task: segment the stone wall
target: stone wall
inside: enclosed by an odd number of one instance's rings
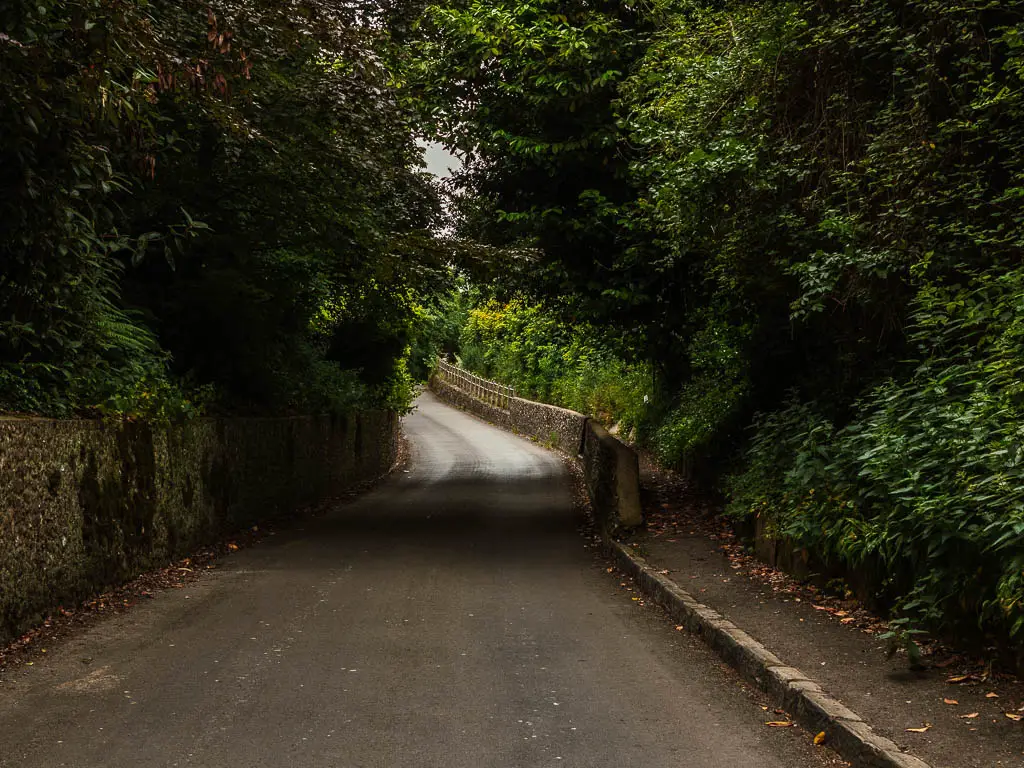
[[[511,421],[518,431],[536,438],[543,444],[556,448],[572,456],[579,455],[582,451],[582,439],[587,417],[574,411],[519,398],[511,398],[509,405],[509,413]]]
[[[143,424],[106,425],[101,422],[0,418],[0,640],[12,637],[50,612],[186,554],[220,536],[336,494],[357,483],[387,473],[396,455],[398,421],[394,413],[374,412],[338,417],[200,419],[178,426],[156,428]]]
[[[595,516],[604,530],[614,534],[618,529],[639,526],[644,521],[640,498],[639,467],[637,453],[619,441],[600,425],[588,419],[583,438],[583,468],[584,478]]]
[[[441,399],[481,417],[497,426],[536,438],[541,443],[557,448],[570,455],[580,457],[589,497],[599,524],[604,531],[609,532],[642,524],[643,519],[640,501],[638,460],[636,453],[583,414],[554,406],[512,397],[507,411],[482,401],[434,375],[430,381],[430,387]]]

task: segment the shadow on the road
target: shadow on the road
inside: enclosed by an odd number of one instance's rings
[[[464,557],[469,550],[501,563],[526,560],[540,551],[561,552],[575,548],[583,517],[573,506],[571,496],[564,483],[555,478],[513,479],[503,482],[457,478],[428,483],[390,482],[355,503],[336,508],[323,517],[308,521],[261,546],[268,560],[263,566],[280,567],[271,564],[282,547],[302,547],[305,567],[335,566],[346,551],[369,549],[388,558],[418,552],[435,558]],[[284,561],[294,564],[296,559],[287,556]]]

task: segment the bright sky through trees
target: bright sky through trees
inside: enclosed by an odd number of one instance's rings
[[[419,145],[425,148],[425,158],[429,172],[442,179],[451,176],[452,172],[459,170],[462,166],[461,160],[446,149],[443,145],[434,142],[418,141]]]

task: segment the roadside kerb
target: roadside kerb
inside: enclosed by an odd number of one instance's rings
[[[813,733],[825,731],[827,744],[858,768],[930,768],[929,764],[901,750],[894,742],[876,733],[854,712],[822,690],[816,682],[796,668],[788,666],[764,646],[712,608],[702,604],[671,580],[661,574],[627,546],[609,537],[603,537],[606,552],[626,574],[632,577],[642,592],[667,611],[677,623],[700,637],[747,680],[766,692],[776,704],[792,714],[795,721]]]

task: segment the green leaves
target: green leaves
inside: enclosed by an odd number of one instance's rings
[[[908,336],[920,351],[908,364],[909,373],[874,387],[856,403],[851,421],[839,430],[817,415],[814,406],[795,403],[764,418],[755,437],[747,470],[732,479],[733,512],[771,515],[781,529],[824,558],[856,567],[865,565],[887,575],[878,586],[906,617],[892,624],[899,628],[912,619],[919,626],[961,633],[983,631],[1019,643],[1024,611],[1020,563],[1024,561],[1024,483],[1020,443],[1024,428],[1020,381],[1024,371],[1019,352],[1024,324],[1024,310],[1019,299],[1024,289],[1024,272],[994,270],[965,278],[965,285],[925,291],[912,303]],[[895,631],[897,645],[907,640],[907,631]]]
[[[568,329],[552,308],[530,303],[519,297],[505,303],[493,299],[481,301],[469,309],[459,339],[459,354],[462,364],[470,369],[514,386],[520,395],[571,408],[594,416],[610,426],[616,425],[621,434],[632,440],[648,438],[655,424],[655,410],[648,406],[653,383],[652,372],[647,364],[626,361],[597,330],[580,323]]]
[[[429,237],[438,212],[438,194],[419,171],[413,117],[398,98],[393,45],[378,7],[304,0],[288,2],[110,4],[42,1],[0,9],[0,90],[5,108],[0,119],[0,253],[0,408],[61,414],[86,413],[157,417],[195,412],[198,403],[237,410],[282,412],[382,405],[403,408],[411,394],[403,367],[413,314],[411,292],[435,289],[447,251]]]
[[[492,246],[536,247],[543,267],[506,278],[524,292],[554,296],[585,283],[598,253],[612,254],[619,249],[616,230],[605,221],[607,208],[597,211],[583,195],[596,190],[615,209],[630,193],[623,185],[622,135],[612,108],[617,86],[640,47],[633,28],[639,14],[626,4],[614,2],[556,2],[552,0],[472,0],[428,5],[409,67],[409,90],[433,137],[468,154],[466,166],[456,178],[465,212],[465,233]],[[591,298],[603,305],[608,303],[596,290]]]

